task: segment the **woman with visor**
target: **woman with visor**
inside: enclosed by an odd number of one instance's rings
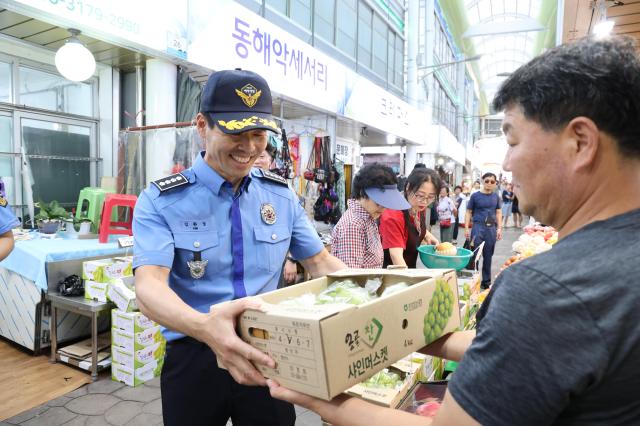
[[[380,231],[384,253],[384,267],[391,265],[405,266],[411,268],[416,268],[418,254],[417,247],[423,244],[438,244],[439,240],[431,234],[427,228],[430,218],[430,205],[436,200],[437,190],[441,184],[440,179],[435,171],[427,168],[415,168],[408,177],[405,186],[404,194],[410,208],[399,210],[385,210],[380,219]]]

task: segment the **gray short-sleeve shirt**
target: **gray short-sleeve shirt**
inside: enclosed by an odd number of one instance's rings
[[[530,258],[503,271],[480,311],[477,335],[452,378],[449,388],[455,400],[476,420],[485,425],[599,424],[640,424],[640,260],[640,209],[607,220],[592,223],[557,243],[551,251]]]

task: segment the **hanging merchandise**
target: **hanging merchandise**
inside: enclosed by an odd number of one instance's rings
[[[335,163],[330,158],[330,139],[328,136],[323,138],[317,136],[314,142],[314,147],[305,175],[307,179],[307,172],[312,170],[313,176],[313,181],[319,184],[318,191],[319,195],[314,205],[314,219],[321,222],[336,224],[340,218],[341,214],[338,201],[340,201],[335,191],[334,187],[340,177],[335,167]]]
[[[287,137],[286,132],[283,127],[281,130],[282,145],[280,153],[281,158],[277,161],[278,167],[270,171],[276,173],[286,179],[293,179],[295,176],[293,170],[291,157],[289,149],[289,143]]]
[[[300,163],[299,165],[300,157],[300,142],[299,137],[296,135],[288,139],[288,143],[289,147],[290,157],[292,161],[292,168],[294,176],[300,176]]]

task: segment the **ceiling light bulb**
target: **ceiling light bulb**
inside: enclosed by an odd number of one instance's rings
[[[443,158],[439,158],[437,161],[438,166],[439,165],[443,165],[444,164],[444,160]]]
[[[596,37],[601,38],[608,36],[611,32],[614,26],[614,21],[604,20],[606,21],[601,21],[601,22],[594,26],[593,32]]]
[[[55,57],[55,63],[57,69],[66,79],[77,82],[86,80],[94,74],[96,67],[96,63],[92,53],[75,37],[80,31],[69,29],[72,35],[66,43],[57,50]]]
[[[390,145],[391,145],[395,144],[396,140],[396,139],[395,135],[389,134],[387,134],[386,139],[386,143]]]

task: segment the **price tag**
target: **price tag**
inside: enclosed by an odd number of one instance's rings
[[[129,236],[125,237],[122,237],[118,238],[118,243],[120,247],[121,248],[125,248],[132,247],[134,244],[133,236]]]

